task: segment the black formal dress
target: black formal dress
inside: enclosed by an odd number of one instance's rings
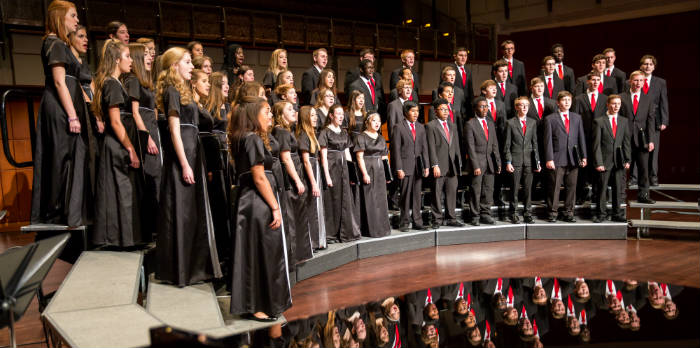
[[[353,196],[351,191],[348,168],[345,156],[345,149],[350,147],[351,141],[346,131],[342,129],[338,134],[328,128],[324,128],[319,134],[318,141],[320,146],[327,149],[327,164],[330,177],[332,181],[332,187],[328,187],[323,190],[323,195],[327,237],[328,241],[337,241],[346,242],[359,239],[360,235],[360,231],[353,228],[355,224],[355,219],[353,207]]]
[[[315,108],[317,115],[317,122],[315,128],[316,134],[320,135],[321,130],[323,129],[328,115],[327,113],[323,112],[323,110],[319,108]]]
[[[270,152],[273,155],[272,172],[276,179],[278,193],[279,193],[278,201],[282,215],[282,223],[281,228],[285,236],[286,244],[286,250],[287,260],[289,267],[294,268],[294,264],[292,261],[294,258],[296,245],[290,241],[294,240],[296,223],[295,222],[295,216],[290,209],[290,204],[286,192],[292,188],[289,177],[284,170],[280,158],[280,154],[281,150],[279,141],[271,134],[269,134]]]
[[[385,139],[379,135],[374,139],[364,132],[355,137],[354,145],[354,152],[363,151],[363,158],[366,171],[370,179],[370,184],[365,184],[361,177],[362,173],[358,171],[359,181],[362,182],[360,191],[361,201],[360,207],[361,215],[360,223],[362,234],[369,237],[383,237],[390,234],[390,225],[388,215],[388,208],[386,182],[382,157],[388,155],[388,151]]]
[[[87,110],[78,78],[81,66],[67,45],[54,35],[48,35],[42,45],[41,56],[45,77],[45,87],[39,107],[39,114],[36,127],[36,139],[33,157],[34,167],[31,218],[31,224],[41,223],[64,224],[71,226],[77,226],[89,223],[91,218],[92,188],[89,168],[94,165],[89,162],[90,126]],[[69,131],[68,117],[58,96],[53,77],[52,65],[60,64],[64,66],[66,75],[65,80],[72,102],[81,125],[81,134],[74,134]]]
[[[162,169],[162,151],[160,138],[160,134],[158,129],[155,102],[155,94],[150,90],[142,86],[135,75],[131,74],[124,80],[124,86],[129,98],[126,109],[132,112],[131,102],[135,101],[139,102],[139,113],[146,128],[150,136],[158,148],[158,154],[153,155],[144,150],[142,157],[142,164],[143,178],[141,208],[143,213],[142,216],[142,225],[144,230],[148,233],[154,233],[157,213],[157,204],[159,193]],[[143,146],[145,150],[146,144],[141,144],[137,141],[132,143],[134,147]]]
[[[130,167],[129,153],[118,139],[110,121],[109,108],[117,106],[119,110],[121,122],[132,144],[137,144],[136,126],[130,108],[129,98],[121,83],[113,78],[109,77],[105,80],[102,90],[102,112],[105,122],[104,141],[100,149],[100,161],[97,168],[95,206],[95,229],[93,235],[93,243],[100,245],[109,245],[123,247],[133,246],[150,241],[150,233],[142,232],[141,217],[141,198],[142,174],[141,170]]]
[[[311,195],[311,181],[304,171],[305,182],[309,193],[306,197],[307,215],[310,236],[313,249],[326,248],[326,233],[323,194],[318,197]],[[302,132],[299,136],[298,143],[298,148],[300,155],[306,152],[309,156],[309,160],[313,173],[314,179],[322,193],[323,188],[322,171],[318,160],[319,148],[317,147],[314,152],[311,152],[311,141],[306,133]]]
[[[193,101],[186,105],[180,103],[180,93],[172,86],[168,86],[163,96],[164,113],[170,117],[178,117],[180,124],[180,135],[185,155],[189,165],[193,172],[195,183],[191,185],[184,182],[182,176],[183,172],[170,136],[163,136],[163,167],[159,203],[156,254],[157,258],[156,279],[167,281],[179,286],[184,286],[215,277],[221,276],[207,189],[207,184],[202,147],[198,136],[200,119],[197,105]]]
[[[290,264],[294,265],[299,262],[313,257],[312,248],[310,238],[307,208],[305,204],[309,191],[308,184],[304,193],[299,196],[296,186],[289,176],[290,189],[285,191],[284,195],[286,199],[287,207],[285,217],[286,228],[290,226],[289,230],[295,234],[289,236],[288,242],[291,246],[293,253],[289,256],[290,260]],[[275,127],[272,132],[275,138],[279,142],[280,148],[280,152],[289,151],[297,174],[301,179],[305,175],[299,152],[299,146],[296,138],[291,131],[285,129],[280,127]],[[281,168],[283,169],[287,175],[286,168]]]
[[[255,165],[263,165],[267,179],[279,202],[279,193],[277,179],[273,172],[273,155],[265,146],[263,140],[255,133],[248,133],[237,145],[237,150],[233,155],[237,176],[237,184],[233,201],[233,234],[231,313],[237,314],[262,312],[275,316],[289,308],[292,304],[288,274],[285,236],[282,228],[272,229],[268,226],[272,220],[272,212],[255,185],[250,170]]]
[[[229,264],[231,240],[230,205],[229,193],[231,185],[231,179],[229,176],[229,149],[227,138],[228,114],[230,110],[230,104],[224,103],[222,108],[219,109],[219,117],[213,117],[213,123],[211,132],[213,140],[209,150],[205,147],[207,162],[207,169],[212,178],[208,185],[208,191],[210,199],[212,212],[212,216],[216,233],[217,248],[220,258],[221,264]]]

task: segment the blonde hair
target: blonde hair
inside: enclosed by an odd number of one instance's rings
[[[287,130],[291,130],[291,126],[284,117],[283,113],[285,108],[287,104],[293,105],[291,102],[284,100],[276,102],[273,106],[273,112],[275,126],[279,126]]]
[[[121,56],[122,51],[129,48],[118,40],[114,41],[108,40],[104,48],[101,61],[97,69],[94,81],[95,94],[91,106],[93,112],[98,119],[104,120],[104,116],[102,112],[102,107],[103,87],[106,79],[111,76],[117,66],[117,61]]]
[[[280,100],[283,96],[286,95],[289,90],[293,90],[294,88],[294,86],[290,84],[284,84],[277,86],[274,91],[274,92]]]
[[[357,97],[358,99],[361,94],[364,98],[364,94],[358,90],[353,90],[348,99],[347,113],[346,117],[348,117],[348,129],[351,130],[355,128],[356,123],[355,116],[356,107],[356,103]],[[367,112],[364,105],[360,110],[362,114],[363,120],[367,117]]]
[[[282,52],[283,53],[287,54],[287,50],[279,48],[274,50],[271,55],[270,58],[268,70],[269,71],[273,73],[273,76],[277,77],[279,73],[287,69],[287,67],[280,67],[278,62],[279,56]]]
[[[297,123],[296,131],[297,139],[303,131],[309,139],[310,144],[309,153],[316,153],[317,149],[319,149],[319,145],[315,133],[315,129],[311,122],[310,115],[313,108],[309,105],[301,107]]]
[[[69,34],[65,26],[65,17],[67,13],[71,8],[76,9],[76,6],[72,2],[60,0],[54,0],[48,5],[45,23],[45,38],[51,33],[55,33],[59,39],[60,39],[70,46],[68,35]]]
[[[195,83],[203,78],[207,78],[210,76],[202,70],[196,68],[192,70],[191,75],[190,85],[192,90],[193,97],[197,102],[198,106],[204,108],[209,98],[208,96],[203,96],[196,92]]]
[[[186,82],[181,75],[176,72],[175,66],[180,60],[184,59],[185,55],[190,53],[185,49],[181,47],[172,47],[165,52],[161,57],[161,71],[158,77],[156,91],[156,102],[158,109],[167,112],[164,107],[163,100],[163,96],[168,86],[173,86],[180,94],[180,101],[181,105],[187,105],[192,102],[192,91],[188,87]]]
[[[215,72],[210,75],[210,82],[211,86],[208,100],[206,104],[206,108],[212,115],[212,116],[218,120],[221,120],[221,113],[220,108],[225,102],[222,91],[223,81],[224,77],[226,77],[225,73],[221,72]]]
[[[324,97],[327,92],[330,91],[333,93],[335,99],[336,97],[336,93],[334,93],[332,89],[328,89],[328,88],[323,87],[319,89],[319,93],[318,93],[316,101],[316,105],[314,107],[318,108],[322,106],[323,104]]]
[[[146,48],[144,44],[138,43],[131,43],[128,45],[133,62],[132,63],[132,70],[131,72],[135,75],[141,86],[145,87],[149,90],[153,90],[153,84],[150,72],[146,70],[144,61],[146,53]]]

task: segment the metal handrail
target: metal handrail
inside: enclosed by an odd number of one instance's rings
[[[33,161],[18,162],[15,160],[11,150],[9,141],[6,108],[6,100],[12,95],[26,98],[27,106],[27,116],[29,120],[29,125],[32,153],[34,154],[36,133],[34,115],[34,98],[36,94],[25,90],[15,89],[9,89],[3,93],[0,108],[0,129],[2,136],[2,145],[5,156],[10,164],[15,167],[20,168],[29,167],[33,166]]]

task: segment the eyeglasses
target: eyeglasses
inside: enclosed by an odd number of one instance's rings
[[[441,107],[436,110],[440,111],[445,112],[449,111],[449,108],[445,107]]]

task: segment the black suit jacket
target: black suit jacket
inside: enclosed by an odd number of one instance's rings
[[[523,135],[521,121],[517,116],[507,121],[505,132],[504,150],[503,148],[505,162],[510,162],[513,166],[518,167],[522,166],[527,167],[531,167],[533,163],[532,158],[533,151],[538,153],[537,134],[537,120],[526,117],[526,131]]]
[[[489,109],[487,118],[496,125],[498,134],[502,134],[504,127],[505,129],[505,124],[507,120],[507,114],[505,104],[501,101],[497,99],[494,99],[496,110],[497,115],[495,121],[491,112],[491,108],[490,104],[488,105]]]
[[[389,98],[389,103],[399,98],[399,95],[397,89],[392,89],[394,90],[391,90]],[[415,89],[412,92],[413,102],[414,100],[417,104],[419,101],[419,96]],[[419,109],[422,110],[422,107]]]
[[[313,66],[303,72],[302,79],[302,93],[300,101],[300,105],[309,105],[310,103],[312,91],[317,88],[320,77],[320,72]]]
[[[621,94],[622,104],[619,114],[627,118],[629,121],[632,145],[636,147],[643,147],[654,139],[656,129],[655,125],[656,105],[653,104],[652,96],[646,95],[641,90],[637,112],[638,113],[634,114],[632,94],[628,91]],[[646,134],[646,139],[641,139],[642,131]]]
[[[513,72],[511,77],[509,73],[507,81],[515,85],[517,89],[517,93],[519,96],[526,95],[528,91],[527,86],[527,80],[526,80],[524,63],[517,59],[513,58],[512,67],[513,65]],[[492,70],[491,77],[495,82],[495,76]]]
[[[537,109],[537,105],[531,95],[529,101],[530,105],[528,111],[527,116],[534,119],[538,121],[538,129],[543,127],[542,123],[546,116],[557,111],[557,105],[555,101],[544,96],[540,99],[542,100],[543,111],[542,116],[540,119]]]
[[[568,113],[570,126],[570,130],[567,135],[565,126],[558,112],[548,115],[544,123],[544,131],[545,161],[553,160],[556,167],[574,166],[578,166],[574,159],[574,146],[578,147],[582,159],[587,157],[585,138],[583,131],[583,127],[580,115],[570,111]]]
[[[414,175],[419,174],[419,170],[428,169],[428,165],[429,157],[426,134],[424,126],[418,122],[414,122],[416,134],[415,141],[407,122],[404,117],[404,121],[399,122],[393,126],[392,134],[392,138],[390,146],[392,164],[394,171],[403,170],[406,175]],[[417,163],[416,158],[421,157],[423,168],[416,168]]]
[[[556,101],[558,93],[563,90],[566,90],[564,81],[559,78],[556,72],[552,76],[552,83],[553,87],[552,89],[551,98],[550,96],[547,78],[543,75],[538,76],[544,81],[544,91],[543,95],[547,98],[549,98]]]
[[[505,89],[506,93],[504,96],[499,84],[497,87],[497,93],[496,98],[502,101],[505,105],[507,117],[510,118],[515,115],[514,102],[518,95],[518,91],[516,86],[510,82],[506,81],[506,85]]]
[[[346,94],[349,89],[350,84],[356,80],[360,77],[360,71],[359,67],[355,66],[347,71],[346,74],[344,82],[344,89],[342,89],[346,92]]]
[[[471,172],[479,167],[483,173],[495,174],[499,169],[501,161],[499,151],[497,133],[493,122],[487,122],[489,135],[487,141],[485,133],[480,122],[477,117],[474,117],[466,123],[464,134],[468,157],[467,164],[467,169]]]
[[[447,136],[440,120],[435,119],[426,124],[426,129],[429,152],[429,157],[430,167],[439,166],[442,176],[453,175],[459,175],[461,172],[461,159],[460,144],[457,129],[454,123],[450,122],[449,119],[446,121],[449,129],[449,143],[447,140]]]
[[[357,90],[363,93],[365,97],[365,108],[368,113],[377,112],[382,101],[381,94],[376,87],[376,81],[375,84],[375,100],[373,104],[372,99],[372,94],[369,85],[364,82],[362,78],[359,78],[350,84],[349,89],[346,93],[348,95],[354,91]]]
[[[466,101],[462,90],[455,88],[454,93],[453,103],[452,107],[455,119],[454,123],[460,125],[456,121],[461,118],[469,112],[465,107]],[[429,113],[429,120],[432,120],[436,118],[435,109],[431,106]],[[438,99],[437,89],[432,91],[432,100],[434,101]]]
[[[611,78],[612,76],[615,80],[617,87],[617,91],[620,92],[624,90],[625,88],[625,84],[627,80],[627,76],[625,72],[621,70],[617,67],[614,67],[611,73]]]
[[[568,91],[573,94],[575,91],[576,83],[576,79],[574,71],[572,68],[566,65],[563,65],[563,75],[564,73],[563,79],[560,78],[564,83],[564,89]],[[555,67],[555,76],[559,77],[558,72],[558,67]],[[541,76],[543,73],[541,70]]]
[[[595,110],[591,110],[590,100],[587,93],[575,97],[574,104],[571,109],[574,112],[580,115],[583,123],[584,132],[589,149],[591,149],[593,121],[597,118],[605,115],[607,110],[606,101],[607,103],[607,98],[604,94],[598,93],[598,98],[596,101],[596,105]]]
[[[393,136],[392,133],[394,129],[394,126],[400,122],[405,121],[405,118],[403,112],[403,105],[400,99],[397,98],[388,104],[387,109],[387,114],[386,118],[387,126],[388,138],[390,142]]]
[[[471,102],[474,98],[473,85],[472,73],[470,69],[465,66],[464,65],[464,69],[466,74],[466,84],[462,83],[463,79],[462,80],[462,75],[458,66],[454,63],[450,64],[456,69],[455,87],[461,89],[464,93],[466,101],[469,105],[464,109],[471,110],[471,105],[470,107]]]
[[[667,87],[666,80],[656,76],[652,76],[648,94],[652,96],[652,101],[656,107],[656,111],[655,124],[656,130],[660,130],[661,124],[668,126],[669,124],[668,100],[667,93]]]
[[[401,71],[404,67],[393,70],[390,77],[390,90],[394,90],[396,88],[396,84],[398,83]],[[415,66],[412,70],[414,85],[413,87],[415,91],[419,91],[419,75],[415,70]]]
[[[604,76],[602,81],[603,85],[603,94],[608,95],[614,94],[618,93],[617,84],[614,77],[610,76]],[[585,94],[588,88],[587,81],[587,76],[582,76],[577,79],[576,91],[575,95]]]
[[[618,115],[617,120],[617,129],[615,137],[613,138],[612,127],[607,114],[602,117],[596,118],[593,124],[592,163],[593,167],[604,166],[606,170],[610,170],[614,168],[616,164],[617,148],[622,148],[622,163],[631,163],[631,147],[629,127],[629,121],[625,118]]]

